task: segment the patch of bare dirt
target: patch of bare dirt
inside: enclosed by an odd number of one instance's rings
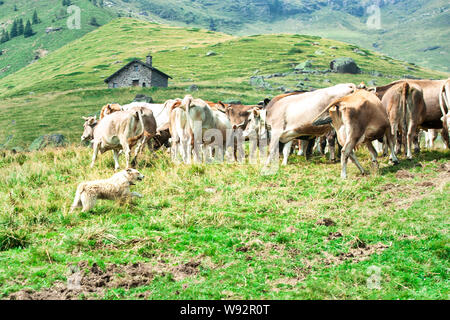
[[[339,232],[334,232],[330,233],[327,239],[327,240],[331,241],[329,240],[333,240],[343,237],[343,235]]]
[[[388,246],[381,243],[370,245],[366,244],[358,246],[351,248],[348,252],[344,253],[340,253],[339,255],[335,256],[327,252],[323,252],[324,259],[323,260],[326,265],[337,265],[349,260],[353,263],[355,263],[369,259],[373,254],[379,254],[383,252]]]
[[[409,172],[405,170],[399,170],[395,175],[396,178],[399,179],[410,179],[414,178],[414,175]]]
[[[201,262],[193,260],[187,263],[171,266],[159,261],[156,265],[149,263],[136,263],[125,265],[110,264],[104,270],[94,263],[90,268],[87,262],[80,262],[76,267],[72,267],[72,272],[67,278],[67,282],[58,281],[50,288],[46,288],[39,291],[34,291],[30,289],[24,289],[10,295],[9,299],[14,300],[67,300],[78,299],[81,294],[88,298],[97,298],[103,296],[107,289],[120,288],[128,289],[143,286],[150,284],[156,275],[161,275],[172,274],[174,280],[177,281],[198,274]]]
[[[318,220],[316,223],[316,225],[323,225],[328,227],[331,226],[335,226],[336,224],[332,219],[326,218],[324,219]]]

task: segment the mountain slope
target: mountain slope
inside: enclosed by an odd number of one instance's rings
[[[113,9],[119,12],[133,13],[140,18],[155,20],[155,14],[158,21],[180,25],[194,25],[239,35],[267,33],[292,33],[311,34],[353,43],[367,48],[371,48],[394,57],[445,71],[450,71],[450,27],[450,3],[445,0],[382,0],[376,1],[342,0],[217,0],[134,0],[126,1],[114,0]],[[380,22],[379,29],[368,28],[367,21],[376,13],[369,7],[378,2],[380,9]]]
[[[68,43],[79,38],[98,27],[90,24],[91,18],[95,17],[98,24],[103,25],[109,21],[117,15],[111,10],[94,6],[93,3],[87,0],[73,0],[72,3],[81,9],[80,16],[80,29],[69,29],[67,25],[68,18],[73,15],[67,12],[67,6],[63,6],[60,0],[31,1],[23,0],[3,0],[4,4],[0,6],[0,35],[3,30],[10,31],[12,24],[15,19],[22,18],[25,22],[33,16],[35,9],[41,22],[41,23],[31,26],[36,34],[28,38],[20,36],[13,39],[0,45],[0,49],[3,53],[0,57],[0,78],[7,76],[38,59]],[[46,29],[51,27],[55,29],[62,28],[61,30],[47,33]],[[15,6],[18,11],[13,11]]]
[[[446,74],[422,68],[344,43],[312,36],[292,35],[267,35],[244,37],[235,37],[220,33],[193,28],[170,27],[128,18],[120,18],[59,49],[36,62],[0,80],[0,112],[9,116],[0,118],[0,144],[7,142],[6,147],[27,146],[39,135],[58,132],[63,133],[71,142],[78,141],[81,133],[81,116],[95,113],[108,102],[129,103],[138,92],[150,95],[157,103],[176,97],[182,97],[190,92],[198,97],[209,100],[238,100],[251,105],[266,97],[272,97],[287,90],[320,88],[343,82],[359,83],[373,81],[381,85],[406,76],[426,78],[447,78]],[[153,55],[153,65],[173,77],[167,89],[146,88],[107,89],[104,79],[135,57],[143,59],[151,51]],[[331,73],[327,71],[330,61],[338,57],[353,57],[364,73],[355,75]],[[297,65],[308,60],[313,64],[308,74],[294,70]],[[186,90],[195,83],[200,89],[194,92]]]

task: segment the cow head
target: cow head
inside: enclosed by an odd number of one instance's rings
[[[254,136],[261,137],[265,135],[267,131],[266,116],[266,110],[262,110],[256,107],[248,111],[249,115],[247,125],[243,133],[243,137],[245,138],[256,137]]]
[[[265,99],[264,100],[259,102],[258,105],[262,108],[268,107],[266,106],[270,103],[271,99],[267,98]]]
[[[83,133],[81,137],[81,141],[91,141],[94,137],[94,129],[98,122],[96,118],[96,116],[92,117],[82,117],[85,121],[84,125],[84,129]]]
[[[100,114],[100,120],[104,118],[106,116],[115,112],[123,110],[122,109],[122,108],[119,104],[113,103],[112,104],[108,104],[103,107],[102,108]]]

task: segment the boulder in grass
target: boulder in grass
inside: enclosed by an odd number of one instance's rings
[[[340,58],[338,58],[333,60],[330,64],[330,69],[335,72],[340,73],[356,74],[360,74],[361,70],[356,63],[352,58],[344,57]]]
[[[297,65],[294,69],[297,70],[309,70],[313,67],[312,62],[313,61],[308,60],[306,61],[305,61]]]
[[[133,101],[134,102],[140,102],[153,103],[153,101],[152,97],[148,96],[144,94],[137,94]]]
[[[67,144],[66,140],[64,136],[60,134],[50,134],[48,135],[44,135],[37,138],[33,141],[29,147],[29,150],[32,151],[42,150],[47,147],[63,147],[67,145]]]
[[[193,84],[189,86],[186,90],[186,91],[191,92],[198,91],[199,89],[197,85]]]

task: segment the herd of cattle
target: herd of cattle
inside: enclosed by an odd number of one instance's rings
[[[378,152],[384,151],[384,155],[389,154],[391,162],[398,163],[397,154],[404,150],[408,159],[413,158],[413,152],[420,152],[419,135],[420,129],[426,130],[427,146],[435,140],[439,129],[445,144],[449,149],[450,103],[450,80],[408,80],[395,81],[387,86],[368,88],[364,85],[342,84],[309,92],[296,92],[279,95],[271,100],[266,99],[257,105],[240,105],[217,103],[196,99],[189,95],[181,99],[168,100],[163,104],[152,104],[135,102],[127,105],[109,104],[101,108],[100,117],[85,117],[84,132],[81,139],[93,142],[92,167],[98,154],[113,149],[116,171],[119,167],[118,157],[121,151],[125,154],[127,167],[136,165],[136,157],[147,144],[151,150],[164,145],[171,148],[172,159],[177,162],[180,157],[186,163],[202,161],[208,159],[208,155],[221,159],[228,155],[233,161],[242,161],[244,154],[243,141],[250,140],[250,159],[254,159],[257,146],[261,155],[269,151],[264,163],[268,165],[273,161],[278,162],[279,150],[283,155],[283,165],[287,164],[294,140],[298,140],[300,154],[310,155],[318,137],[322,154],[328,142],[331,160],[336,160],[335,141],[338,141],[342,167],[341,177],[345,178],[348,159],[352,160],[363,174],[364,170],[354,152],[357,146],[363,144],[367,146],[373,162],[376,167]],[[372,141],[378,141],[382,150],[374,148]],[[134,157],[130,163],[131,151],[135,147]]]

